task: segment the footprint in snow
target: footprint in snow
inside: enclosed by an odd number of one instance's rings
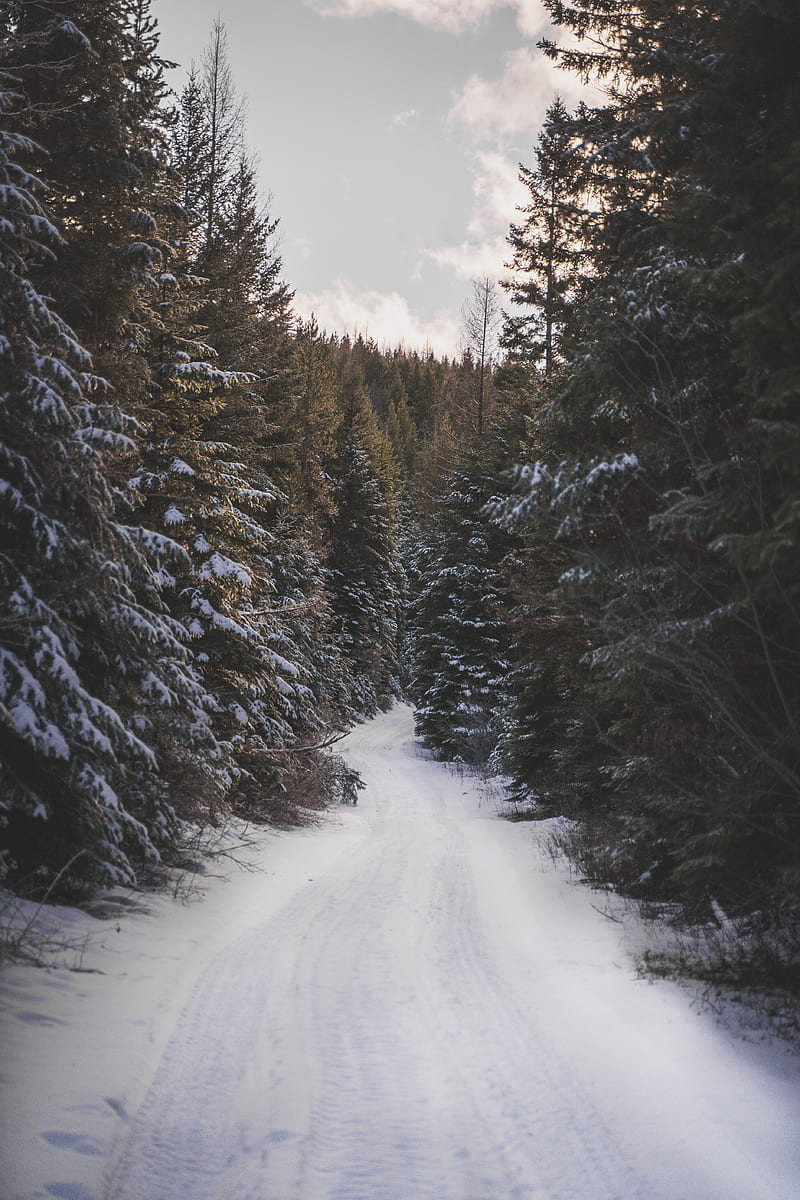
[[[61,1198],[61,1200],[96,1200],[96,1195],[80,1182],[57,1182],[46,1186],[45,1190],[49,1195]]]
[[[66,1022],[58,1018],[47,1016],[41,1013],[32,1011],[23,1011],[13,1014],[16,1018],[29,1024],[37,1024],[49,1026],[61,1025],[65,1025]]]
[[[41,1134],[42,1138],[50,1144],[62,1148],[71,1149],[79,1153],[89,1155],[99,1155],[103,1154],[103,1149],[95,1139],[84,1135],[63,1131],[48,1131]]]

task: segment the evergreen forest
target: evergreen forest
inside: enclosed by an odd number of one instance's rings
[[[194,831],[234,817],[292,827],[349,795],[355,783],[335,745],[347,728],[405,697],[415,705],[418,737],[435,757],[501,776],[515,819],[559,818],[560,841],[586,879],[690,920],[735,919],[743,931],[774,933],[772,968],[796,986],[800,897],[800,81],[796,60],[800,15],[794,0],[543,0],[555,28],[570,36],[540,49],[596,89],[572,111],[555,95],[521,174],[528,201],[509,217],[507,283],[477,280],[465,312],[463,349],[451,359],[324,330],[297,315],[278,249],[279,218],[264,201],[220,21],[179,95],[169,89],[151,0],[7,2],[0,38],[0,886],[25,895],[83,896],[108,885],[136,886],[181,863]]]

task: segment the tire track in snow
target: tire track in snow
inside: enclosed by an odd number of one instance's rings
[[[564,1004],[562,1028],[554,1036],[553,1007],[575,981],[589,987],[591,967],[579,962],[565,973],[547,938],[528,937],[548,916],[504,876],[513,873],[506,827],[484,817],[469,782],[415,754],[410,737],[410,713],[401,707],[351,734],[345,753],[369,784],[358,808],[341,814],[351,833],[346,850],[313,881],[299,880],[295,897],[259,927],[232,943],[197,977],[108,1187],[107,1200],[699,1200],[768,1197],[768,1187],[726,1182],[696,1169],[692,1142],[677,1174],[634,1153],[636,1100],[645,1100],[644,1128],[670,1112],[651,1099],[646,1077],[623,1107],[603,1111],[614,1082],[583,1071],[572,1049],[588,1044],[576,1027],[592,1006]],[[657,1054],[643,1064],[643,1073],[659,1068]]]
[[[439,923],[429,931],[430,951],[442,967],[432,975],[442,992],[430,1005],[440,1022],[442,1041],[454,1057],[465,1087],[470,1090],[482,1122],[493,1130],[493,1143],[506,1162],[511,1185],[503,1194],[521,1200],[568,1200],[589,1195],[595,1200],[654,1200],[615,1145],[603,1117],[569,1068],[558,1057],[536,1020],[535,991],[528,993],[494,961],[490,941],[476,937],[480,922],[472,880],[470,845],[462,828],[451,834],[451,854],[465,864],[460,887],[453,888],[453,871],[442,873],[438,908],[449,913],[447,927]],[[452,1012],[459,1012],[458,1033],[453,1035]]]
[[[310,1018],[317,1037],[317,1049],[324,1065],[312,1122],[304,1179],[297,1195],[355,1200],[396,1200],[410,1196],[433,1200],[448,1195],[469,1195],[461,1179],[454,1188],[454,1177],[463,1176],[464,1162],[458,1155],[459,1117],[464,1117],[461,1091],[447,1059],[443,1057],[420,994],[422,929],[428,918],[426,894],[431,876],[441,868],[442,856],[428,830],[424,848],[399,827],[385,836],[383,853],[376,857],[376,870],[365,913],[350,912],[360,932],[344,946],[329,938],[324,955],[315,964]]]

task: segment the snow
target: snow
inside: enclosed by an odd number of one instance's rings
[[[292,833],[260,831],[246,855],[260,870],[230,869],[230,880],[204,875],[204,899],[187,906],[168,896],[138,897],[103,921],[76,910],[45,908],[38,922],[76,944],[75,970],[8,966],[2,978],[2,1160],[6,1165],[4,1200],[427,1200],[793,1200],[800,1192],[800,1059],[775,1043],[740,1040],[693,1007],[685,991],[635,978],[622,927],[596,910],[601,901],[537,849],[538,826],[503,822],[472,779],[424,757],[413,742],[411,711],[401,705],[355,730],[338,747],[367,783],[357,805],[325,815],[319,826]]]
[[[210,557],[208,561],[199,572],[199,577],[206,580],[216,577],[221,578],[231,577],[244,586],[249,586],[252,582],[250,574],[245,567],[216,550]]]
[[[216,610],[207,598],[198,592],[193,592],[191,599],[191,606],[193,610],[210,619],[214,627],[236,634],[246,640],[252,640],[255,636],[254,632],[239,623]],[[193,626],[191,623],[189,629],[191,633]]]
[[[173,473],[180,474],[188,476],[192,476],[196,475],[195,470],[181,458],[174,456],[170,465],[170,468]]]
[[[281,655],[273,650],[267,649],[267,655],[272,665],[292,678],[298,678],[300,674],[300,670],[297,665],[292,663]]]
[[[591,485],[604,475],[620,473],[627,471],[638,470],[640,466],[639,459],[635,454],[624,453],[617,455],[609,461],[601,461],[594,464],[586,477],[586,486]]]

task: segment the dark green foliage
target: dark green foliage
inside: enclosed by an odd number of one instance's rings
[[[447,474],[447,485],[434,512],[421,516],[409,565],[413,595],[409,617],[411,694],[417,706],[416,726],[425,744],[441,758],[485,765],[497,745],[502,723],[502,706],[512,660],[512,634],[503,614],[509,585],[505,559],[516,540],[488,523],[483,509],[497,489],[497,470],[508,463],[508,448],[496,432],[489,443],[463,455],[461,464]]]
[[[399,694],[399,625],[402,600],[402,576],[397,555],[393,516],[378,468],[354,419],[345,426],[342,443],[333,469],[335,508],[330,536],[330,586],[335,638],[352,675],[352,709],[358,716],[368,716],[389,705]]]
[[[42,169],[49,187],[47,203],[65,240],[56,259],[40,263],[34,280],[92,353],[95,366],[128,400],[135,403],[146,384],[146,367],[141,358],[154,286],[153,277],[162,260],[154,208],[166,160],[163,66],[156,53],[157,39],[145,0],[115,0],[111,4],[92,0],[70,0],[55,11],[51,3],[19,4],[18,33],[32,53],[25,53],[26,130],[47,149]],[[53,68],[52,59],[66,38],[70,52]],[[15,57],[12,45],[8,66],[13,67]]]
[[[118,524],[105,474],[108,456],[130,447],[128,422],[106,396],[106,384],[92,374],[90,357],[65,322],[31,282],[30,273],[45,264],[50,272],[63,242],[39,199],[44,186],[14,159],[34,157],[37,146],[18,131],[0,134],[3,239],[0,245],[0,458],[2,462],[0,560],[0,717],[3,850],[0,862],[3,878],[22,888],[45,887],[56,873],[68,868],[62,883],[134,882],[137,872],[175,842],[176,822],[155,753],[180,744],[185,753],[214,753],[202,691],[189,664],[180,629],[163,611],[151,563],[180,561],[179,547]],[[13,48],[16,61],[56,54],[51,34],[19,33]],[[5,89],[2,96],[10,125],[22,123],[17,111],[26,112],[26,93]],[[18,80],[3,73],[3,81],[25,89],[25,71]],[[70,30],[69,46],[83,42]]]
[[[555,56],[582,73],[603,77],[609,102],[559,120],[570,136],[569,170],[586,191],[586,217],[579,228],[585,271],[559,326],[561,367],[547,378],[531,448],[539,463],[518,475],[519,499],[504,506],[505,521],[531,538],[533,552],[525,573],[531,592],[543,597],[525,688],[544,689],[539,715],[515,718],[518,786],[534,791],[542,710],[563,729],[594,728],[603,756],[585,756],[592,812],[604,812],[598,870],[641,894],[669,894],[696,905],[715,895],[729,909],[797,905],[800,879],[797,552],[798,295],[790,267],[798,242],[792,190],[798,173],[799,80],[783,48],[797,39],[799,16],[780,3],[754,5],[738,0],[712,8],[656,3],[609,5],[597,2],[570,7],[547,3],[556,19],[588,39]],[[514,233],[530,250],[534,280],[546,227],[541,218]],[[551,547],[543,562],[561,563],[559,580],[549,575],[535,549],[543,541]],[[572,629],[564,643],[551,633]]]
[[[584,231],[588,218],[588,173],[570,115],[559,98],[548,109],[544,126],[537,145],[535,170],[521,166],[520,179],[528,189],[529,201],[521,211],[525,219],[518,224],[512,224],[508,240],[513,253],[510,265],[514,273],[505,286],[515,304],[524,306],[526,310],[522,316],[506,317],[503,345],[533,364],[540,364],[545,374],[550,375],[559,352],[561,331],[580,283],[580,266],[585,253]]]
[[[219,27],[202,76],[191,80],[176,115],[168,111],[149,0],[101,4],[78,0],[54,12],[51,4],[11,4],[3,44],[3,103],[12,132],[3,134],[0,316],[3,533],[0,548],[3,600],[0,715],[2,762],[3,877],[16,887],[44,887],[69,863],[60,885],[135,882],[143,868],[175,853],[183,822],[217,820],[226,810],[291,824],[340,794],[348,779],[324,748],[354,715],[396,695],[397,575],[390,521],[390,489],[377,428],[352,429],[358,454],[341,456],[338,508],[324,474],[337,456],[338,397],[332,389],[328,440],[313,468],[331,496],[327,506],[310,502],[307,520],[289,514],[289,499],[271,482],[277,417],[291,390],[288,369],[296,343],[271,220],[258,199],[253,168],[232,121],[238,111]],[[309,422],[322,395],[314,380],[304,401]],[[328,562],[334,513],[344,522],[335,532],[335,573]],[[289,421],[286,441],[303,441],[302,421]],[[358,684],[336,640],[345,635]],[[34,161],[46,166],[47,183],[30,174]],[[110,376],[113,390],[94,372],[92,358]],[[364,535],[356,550],[347,545],[354,527]]]
[[[313,808],[311,795],[289,797],[289,776],[305,769],[300,744],[330,721],[341,724],[345,711],[334,683],[315,674],[338,666],[335,653],[325,654],[330,621],[310,526],[282,518],[288,499],[273,482],[274,403],[287,392],[286,371],[294,352],[290,337],[290,293],[280,278],[281,262],[272,245],[276,224],[260,204],[252,165],[241,143],[241,111],[226,61],[224,31],[217,23],[201,76],[191,78],[182,98],[173,142],[179,171],[175,199],[183,198],[173,235],[163,318],[150,342],[158,354],[148,415],[148,440],[133,485],[143,501],[142,518],[156,529],[166,522],[188,553],[189,569],[165,578],[165,597],[190,634],[196,665],[214,701],[214,726],[231,769],[227,804],[242,813],[293,823],[299,803]],[[307,408],[312,412],[318,395],[310,385]],[[300,609],[307,618],[298,622],[290,615]],[[301,601],[297,589],[309,588]]]
[[[452,463],[457,444],[467,443],[476,436],[481,364],[469,350],[459,360],[437,359],[430,352],[423,354],[403,349],[387,350],[359,336],[354,340],[346,337],[329,339],[329,353],[340,388],[346,393],[351,386],[362,387],[393,449],[399,486],[417,485],[426,478],[434,488],[438,488],[443,474]],[[488,341],[484,348],[484,406],[488,417],[493,391],[494,367]]]
[[[287,490],[304,513],[323,523],[333,512],[332,486],[329,473],[336,449],[336,438],[341,420],[337,383],[329,347],[314,321],[298,323],[292,343],[284,400],[278,411],[280,441],[278,459]]]
[[[508,292],[521,311],[506,322],[507,361],[488,373],[487,345],[452,362],[296,324],[275,245],[276,223],[260,199],[219,22],[203,65],[170,113],[149,0],[68,0],[4,6],[0,318],[3,531],[0,535],[3,869],[17,887],[28,872],[44,883],[76,854],[72,879],[133,881],[144,864],[175,850],[181,816],[205,821],[224,809],[292,824],[348,783],[324,747],[348,721],[388,705],[399,692],[404,583],[397,547],[398,511],[418,510],[403,532],[413,594],[408,637],[419,733],[438,756],[500,768],[536,814],[574,816],[581,865],[593,879],[695,908],[796,918],[800,889],[800,388],[797,194],[800,186],[800,83],[794,59],[800,16],[785,0],[728,0],[712,6],[649,0],[545,2],[555,21],[578,36],[571,49],[544,51],[605,88],[602,103],[549,108],[532,169],[521,168],[531,198],[509,236],[516,277]],[[498,396],[499,428],[487,429],[488,396]]]
[[[497,766],[509,778],[509,797],[535,809],[538,816],[567,815],[574,818],[597,804],[596,775],[598,752],[596,730],[582,697],[588,673],[582,663],[587,647],[587,626],[553,607],[553,594],[566,557],[542,538],[515,554],[507,563],[512,601],[509,617],[515,651],[515,663],[505,682],[502,721],[496,755]]]

